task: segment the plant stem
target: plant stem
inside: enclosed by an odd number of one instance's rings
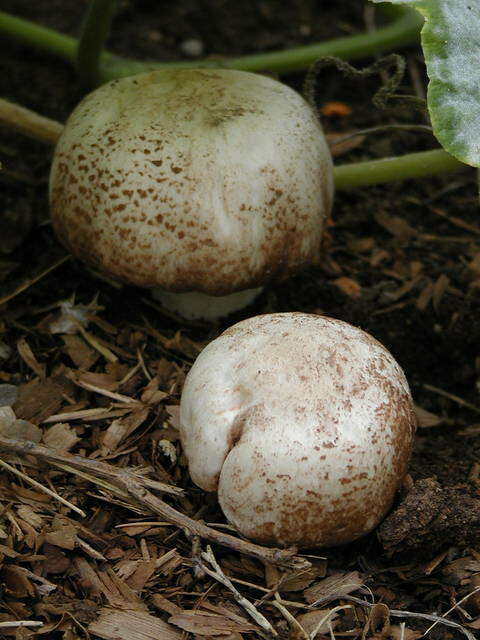
[[[87,11],[78,43],[76,64],[80,81],[86,86],[96,86],[100,81],[100,67],[101,53],[110,31],[111,24],[116,4],[116,0],[91,0]]]
[[[433,175],[457,171],[467,166],[442,149],[436,149],[431,151],[417,152],[397,157],[366,161],[342,165],[335,167],[334,172],[335,187],[338,191],[352,188]]]
[[[270,71],[280,73],[305,69],[319,57],[329,55],[351,60],[369,56],[375,53],[410,44],[418,41],[418,35],[424,20],[417,11],[411,8],[395,7],[395,11],[390,13],[394,17],[393,21],[374,32],[333,39],[325,42],[284,50],[238,57],[164,63],[152,61],[137,61],[116,56],[104,50],[100,55],[100,45],[108,31],[109,16],[102,17],[97,25],[89,19],[86,24],[93,24],[94,32],[90,40],[85,32],[82,38],[85,51],[81,54],[91,58],[86,63],[90,73],[98,61],[100,68],[97,78],[102,82],[148,70],[166,68],[224,67],[250,71]],[[8,37],[57,56],[71,63],[76,64],[78,41],[74,38],[61,34],[56,31],[0,11],[0,33]],[[95,0],[92,5],[96,16],[101,5],[103,11],[108,15],[113,0]],[[94,43],[91,52],[87,52],[89,43]]]
[[[0,123],[29,137],[38,140],[47,144],[55,145],[63,129],[63,125],[56,121],[49,119],[19,105],[7,101],[0,98]]]
[[[0,33],[8,37],[21,43],[29,45],[63,59],[71,63],[75,62],[77,42],[74,38],[60,33],[58,31],[38,25],[36,23],[20,18],[0,10]]]
[[[228,67],[252,71],[267,70],[280,73],[307,69],[314,62],[320,58],[327,56],[338,57],[347,60],[365,58],[382,51],[394,49],[399,46],[404,46],[418,42],[419,32],[424,20],[416,10],[408,9],[397,13],[396,20],[373,32],[333,39],[320,43],[274,52],[255,54],[227,60]]]

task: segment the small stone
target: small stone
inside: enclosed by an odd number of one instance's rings
[[[9,358],[11,354],[11,348],[7,345],[4,343],[0,341],[0,361],[3,361]]]
[[[0,437],[18,440],[26,440],[38,443],[41,439],[42,435],[41,429],[35,425],[25,420],[17,419],[14,412],[10,406],[0,406]]]
[[[202,56],[204,51],[204,43],[198,39],[193,38],[183,41],[180,45],[180,51],[185,55],[191,58],[196,58]]]
[[[7,406],[11,407],[15,402],[17,398],[18,393],[18,389],[15,385],[7,384],[0,384],[0,407]]]

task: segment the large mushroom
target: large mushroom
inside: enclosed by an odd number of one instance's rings
[[[340,320],[305,313],[277,313],[250,318],[232,326],[207,346],[197,359],[187,376],[181,399],[180,433],[192,480],[205,491],[217,491],[220,505],[227,518],[242,535],[263,543],[310,548],[347,543],[371,531],[387,513],[406,471],[416,424],[410,392],[403,372],[390,353],[372,336]]]
[[[51,216],[57,235],[72,253],[98,270],[127,283],[152,289],[165,307],[187,317],[213,318],[247,305],[271,279],[286,277],[317,258],[324,219],[330,210],[333,190],[332,162],[319,121],[310,106],[294,90],[266,76],[234,70],[179,69],[150,72],[109,82],[88,95],[70,115],[56,149],[50,177]]]

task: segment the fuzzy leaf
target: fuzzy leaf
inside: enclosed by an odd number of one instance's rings
[[[435,136],[447,151],[461,161],[474,166],[480,166],[480,4],[478,0],[388,0],[394,4],[408,4],[416,8],[425,18],[425,23],[421,33],[421,39],[430,81],[428,89],[428,106]],[[376,3],[384,0],[371,0]]]

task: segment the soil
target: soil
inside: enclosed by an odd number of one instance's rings
[[[167,440],[181,456],[174,426],[182,379],[202,346],[235,320],[258,313],[301,310],[340,318],[370,332],[390,350],[406,372],[418,410],[420,424],[409,474],[395,509],[378,531],[347,547],[320,551],[327,560],[314,559],[315,574],[285,600],[299,601],[302,589],[333,576],[361,577],[357,590],[368,600],[363,581],[376,601],[396,610],[420,615],[373,623],[367,605],[356,607],[356,621],[345,611],[337,629],[340,634],[354,628],[365,637],[401,638],[398,623],[406,621],[409,638],[429,627],[421,614],[442,615],[480,585],[480,225],[478,221],[478,187],[474,171],[467,169],[458,174],[338,192],[319,263],[288,281],[271,285],[251,309],[215,326],[183,326],[154,308],[145,292],[107,282],[66,256],[49,226],[47,193],[51,148],[4,129],[0,131],[1,190],[0,277],[0,383],[17,387],[16,417],[38,424],[53,414],[109,406],[104,397],[77,385],[79,372],[90,371],[90,385],[138,399],[149,384],[144,368],[169,398],[158,408],[151,402],[148,421],[101,454],[102,436],[113,420],[70,422],[67,432],[76,438],[69,450],[122,467],[152,466],[161,480],[186,487],[187,496],[174,504],[183,512],[209,522],[223,522],[214,498],[205,496],[190,483],[182,457],[175,466],[156,444]],[[102,508],[107,494],[76,477],[35,464],[31,458],[23,468],[87,511],[82,548],[60,544],[53,534],[54,502],[39,515],[38,495],[29,494],[29,485],[5,471],[0,482],[0,518],[3,592],[0,596],[0,620],[31,619],[44,621],[51,638],[82,638],[89,623],[92,638],[116,638],[94,621],[103,603],[116,607],[111,595],[94,588],[84,563],[89,563],[103,576],[127,556],[134,563],[173,549],[180,562],[156,580],[150,575],[144,580],[122,566],[133,609],[146,603],[165,621],[204,602],[233,611],[233,595],[193,567],[191,541],[181,530],[156,528],[157,539],[140,528],[120,535],[115,526],[153,519],[149,510],[133,513],[125,500],[113,498],[109,513]],[[168,60],[185,59],[185,42],[194,38],[206,56],[226,56],[282,48],[364,31],[370,18],[367,7],[353,0],[324,4],[307,0],[283,1],[182,0],[172,3],[120,1],[109,43],[110,50],[133,57]],[[50,56],[5,40],[0,43],[0,95],[63,122],[84,93],[71,67]],[[385,124],[429,124],[424,107],[393,98],[383,111],[372,107],[372,96],[381,85],[381,78],[353,81],[326,69],[316,98],[331,145],[336,135]],[[389,129],[351,139],[351,144],[332,146],[336,164],[405,153],[437,146],[430,133],[415,130]],[[0,0],[0,8],[75,36],[87,2],[75,0]],[[100,307],[86,336],[54,333],[50,327],[60,302],[73,297],[78,306],[96,301]],[[271,588],[262,563],[214,546],[214,551],[230,575]],[[423,98],[427,79],[419,47],[404,50],[408,68],[399,92]],[[446,617],[474,633],[480,626],[480,601],[475,593]],[[247,585],[243,591],[282,634],[288,635],[288,624],[279,610]],[[432,638],[462,637],[463,630],[441,623],[428,632]],[[94,358],[95,339],[117,356],[106,363]],[[324,602],[348,603],[348,587]],[[296,88],[303,86],[301,73],[281,78]],[[118,383],[140,358],[144,364],[126,382]],[[73,512],[61,511],[75,528],[82,521]],[[259,632],[232,626],[231,637]],[[58,587],[54,590],[32,579],[31,573]],[[19,639],[35,632],[16,630]],[[197,626],[196,637],[207,637]],[[303,611],[292,607],[295,618]],[[176,628],[190,630],[179,622]]]

